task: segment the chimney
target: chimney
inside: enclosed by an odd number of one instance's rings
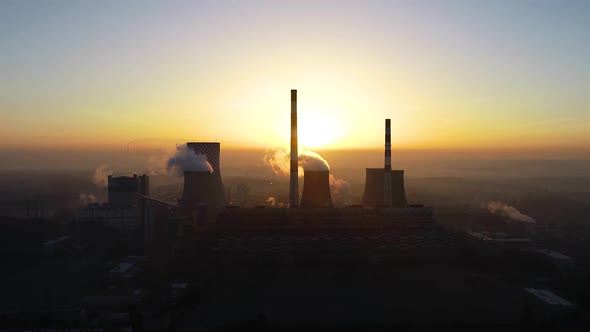
[[[390,119],[386,119],[385,126],[385,165],[384,167],[386,171],[391,171],[391,121]]]
[[[291,208],[295,208],[298,207],[299,200],[298,187],[298,149],[297,126],[297,90],[291,90],[291,125],[290,158],[290,190],[289,199]]]
[[[220,169],[220,143],[216,142],[187,142],[187,147],[193,150],[198,154],[205,154],[209,163],[210,163],[213,169],[212,177],[211,181],[209,194],[215,198],[215,207],[221,207],[225,206],[225,196]],[[186,183],[186,176],[185,178],[185,185]]]
[[[329,171],[314,171],[304,170],[304,183],[301,204],[301,208],[332,208],[333,206],[330,192],[329,179]]]
[[[391,184],[391,127],[391,123],[390,119],[386,119],[385,126],[385,143],[384,174],[383,183],[384,193],[382,205],[383,204],[386,206],[391,206],[392,197]]]

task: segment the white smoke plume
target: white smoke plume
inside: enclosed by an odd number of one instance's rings
[[[176,154],[167,160],[167,173],[182,177],[185,171],[204,172],[208,172],[212,173],[213,169],[211,165],[207,160],[206,155],[202,154],[198,154],[190,148],[185,144],[177,146]]]
[[[289,175],[290,167],[290,155],[286,149],[274,149],[267,151],[263,159],[263,160],[273,171],[276,175]],[[329,171],[330,167],[327,161],[317,153],[309,151],[302,150],[298,158],[299,172],[299,176],[303,176],[305,170],[314,171]],[[330,174],[329,179],[332,198],[337,205],[349,205],[351,192],[350,188],[350,184],[346,181],[337,178],[332,174]]]
[[[329,165],[326,160],[322,158],[319,154],[309,151],[302,150],[298,158],[299,164],[304,170],[315,171],[329,171],[330,169]]]
[[[166,153],[162,151],[158,154],[149,156],[147,162],[147,167],[149,175],[153,176],[162,175],[168,175],[167,167],[167,163],[171,156],[171,153]]]
[[[274,207],[276,203],[276,201],[274,197],[272,196],[268,196],[270,197],[267,197],[265,201],[269,206]]]
[[[94,204],[92,203],[97,203],[97,199],[95,195],[91,194],[85,194],[83,193],[79,195],[79,199],[82,204],[85,205]]]
[[[329,180],[331,195],[335,205],[350,205],[351,200],[350,197],[351,194],[350,185],[348,182],[337,178],[332,174],[329,175]]]
[[[290,161],[290,156],[287,150],[283,149],[272,149],[267,151],[263,159],[264,163],[270,167],[275,174],[280,175],[288,175],[290,168],[289,159]]]
[[[487,205],[488,210],[492,213],[505,217],[509,218],[516,221],[528,223],[535,223],[534,219],[522,213],[515,208],[511,206],[505,204],[498,201],[490,201]]]
[[[263,159],[264,163],[270,167],[276,175],[288,175],[290,170],[290,153],[285,149],[273,149],[267,151]],[[302,170],[319,171],[329,171],[330,169],[329,165],[326,160],[316,153],[311,151],[301,150],[301,151],[298,157],[299,175],[303,176]]]
[[[108,176],[113,174],[111,173],[113,173],[109,166],[105,164],[101,164],[94,172],[92,180],[94,184],[101,188],[106,188],[108,185]]]

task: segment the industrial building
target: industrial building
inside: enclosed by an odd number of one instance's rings
[[[86,206],[78,211],[77,220],[83,223],[90,222],[97,222],[106,226],[123,229],[131,230],[136,229],[144,224],[146,208],[145,200],[141,199],[138,195],[148,196],[150,193],[149,176],[144,174],[140,176],[134,174],[131,176],[116,176],[108,175],[108,202],[104,204],[93,203]]]
[[[108,203],[111,208],[123,208],[136,207],[138,203],[138,198],[136,194],[139,193],[145,195],[149,195],[149,176],[145,175],[139,176],[137,174],[133,174],[133,176],[124,176],[114,177],[111,175],[108,176]]]

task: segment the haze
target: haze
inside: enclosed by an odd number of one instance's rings
[[[421,159],[491,158],[586,159],[590,150],[589,105],[590,72],[586,62],[590,55],[590,38],[586,28],[590,15],[590,4],[586,1],[480,1],[260,2],[109,1],[91,2],[49,1],[3,1],[0,7],[2,51],[0,57],[0,169],[37,168],[50,164],[61,168],[87,162],[92,155],[156,149],[173,151],[175,144],[190,141],[221,141],[224,149],[245,150],[287,146],[289,131],[288,89],[299,89],[300,145],[313,149],[376,149],[382,146],[382,119],[392,117],[393,149]],[[262,155],[250,157],[257,162]]]

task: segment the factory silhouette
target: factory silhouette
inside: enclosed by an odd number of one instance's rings
[[[267,205],[239,204],[245,200],[232,199],[231,186],[225,187],[221,161],[222,145],[218,142],[185,142],[167,162],[168,173],[182,177],[180,194],[175,186],[163,195],[148,175],[116,176],[100,172],[108,197],[104,205],[90,200],[90,195],[84,195],[84,205],[58,230],[48,230],[40,246],[29,245],[24,236],[5,236],[6,247],[22,249],[2,256],[6,260],[19,258],[13,263],[16,276],[23,261],[36,261],[47,278],[31,285],[27,296],[10,289],[5,293],[37,305],[28,311],[0,310],[0,330],[129,331],[260,330],[285,330],[319,328],[374,330],[531,330],[583,330],[589,321],[585,310],[562,295],[579,274],[576,259],[552,249],[556,232],[540,225],[532,218],[499,201],[491,201],[482,210],[462,205],[457,209],[413,202],[413,197],[425,197],[415,190],[407,195],[404,170],[395,169],[396,159],[392,151],[391,118],[374,128],[384,129],[383,167],[366,167],[363,192],[357,201],[337,201],[331,186],[335,182],[327,162],[319,155],[298,149],[297,90],[290,90],[291,134],[288,168],[289,182],[281,203],[271,196]],[[16,220],[14,228],[41,229],[37,199],[26,201],[26,217]],[[249,197],[247,185],[239,184],[232,196]],[[32,275],[24,268],[22,278]],[[463,217],[465,224],[453,223]]]
[[[372,213],[380,216],[381,222],[372,225],[378,227],[384,223],[411,218],[415,222],[432,222],[432,209],[419,204],[408,205],[404,185],[404,170],[392,170],[391,135],[391,119],[385,119],[384,168],[367,168],[365,185],[362,201],[342,208],[335,208],[332,200],[330,186],[330,170],[328,164],[318,155],[312,155],[313,162],[307,163],[303,166],[303,191],[299,196],[299,183],[300,153],[298,149],[298,130],[297,115],[298,109],[297,90],[291,90],[291,127],[289,173],[289,204],[284,208],[290,210],[298,208],[301,212],[278,214],[274,211],[257,211],[260,215],[269,214],[262,220],[268,220],[271,229],[277,224],[288,224],[294,215],[304,215],[311,218],[318,213],[323,217],[330,211],[317,212],[316,209],[331,209],[334,216],[347,216],[342,219],[348,221],[347,227],[354,227],[355,223],[363,223],[363,218]],[[181,169],[184,180],[181,198],[176,202],[167,202],[149,196],[145,183],[149,183],[147,174],[139,177],[140,181],[136,184],[137,175],[132,178],[120,177],[109,177],[109,198],[113,197],[111,191],[127,188],[128,196],[120,199],[129,201],[137,192],[138,202],[138,215],[144,218],[143,223],[149,238],[153,237],[153,227],[157,221],[151,217],[160,206],[177,208],[180,213],[188,218],[191,226],[230,227],[225,221],[230,220],[245,227],[259,223],[258,218],[251,219],[249,211],[241,211],[239,206],[229,204],[224,188],[220,163],[221,144],[217,142],[186,142],[187,154],[206,157],[197,162],[190,159],[186,162],[206,163],[205,168],[198,165],[186,165],[186,169]],[[337,228],[339,223],[335,217],[330,228]],[[364,208],[363,214],[354,210]],[[109,205],[117,206],[116,200]],[[265,206],[256,206],[260,210]]]

